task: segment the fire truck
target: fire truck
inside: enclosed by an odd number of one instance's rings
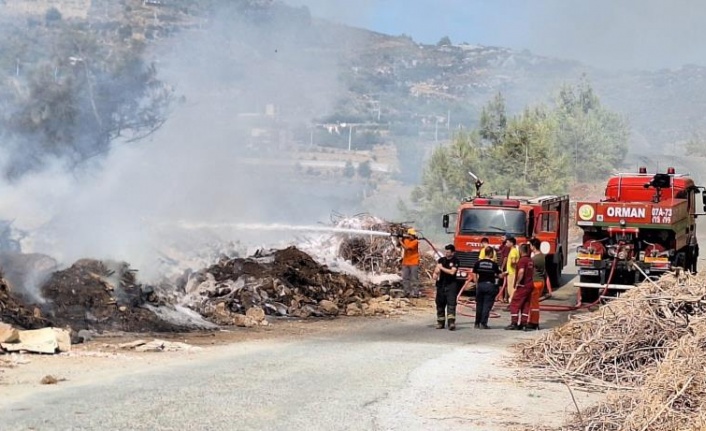
[[[480,188],[483,183],[474,176],[476,180],[476,196],[464,199],[455,213],[443,215],[442,226],[449,232],[451,217],[455,217],[454,244],[460,265],[457,275],[460,279],[466,279],[478,259],[482,238],[488,238],[489,244],[497,249],[501,246],[501,236],[505,235],[515,237],[518,245],[526,242],[534,236],[541,241],[541,250],[546,256],[547,273],[553,286],[560,286],[562,271],[567,262],[569,213],[569,197],[565,195],[533,197],[507,196],[481,195]]]
[[[706,195],[703,187],[696,186],[688,174],[677,174],[674,168],[668,168],[666,173],[648,174],[646,167],[640,167],[637,173],[620,173],[609,179],[603,200],[577,202],[576,222],[583,232],[582,244],[578,247],[576,261],[579,277],[578,287],[581,302],[594,302],[604,291],[606,296],[611,296],[632,287],[648,278],[656,278],[678,266],[695,272],[698,255],[698,246],[696,233],[697,197],[701,194],[702,212],[706,212]]]

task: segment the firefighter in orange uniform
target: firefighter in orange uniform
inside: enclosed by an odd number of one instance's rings
[[[420,262],[419,241],[415,229],[410,228],[401,238],[398,238],[399,244],[403,250],[402,265],[401,274],[404,293],[407,297],[420,297],[419,286],[419,266]]]
[[[530,310],[529,319],[525,330],[539,330],[540,312],[540,298],[544,290],[546,273],[545,268],[545,256],[540,249],[541,242],[536,238],[532,238],[529,243],[530,244],[531,256],[534,267],[533,276],[533,288],[530,299]]]

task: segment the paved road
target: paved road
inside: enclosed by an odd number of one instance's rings
[[[510,395],[503,388],[484,393],[485,400],[477,401],[485,378],[497,371],[506,384],[516,385],[495,363],[509,343],[531,335],[498,329],[487,331],[473,329],[465,317],[456,332],[434,330],[432,310],[427,313],[409,315],[399,319],[349,319],[351,327],[329,333],[299,337],[295,340],[268,340],[235,344],[200,354],[198,359],[166,366],[162,369],[117,375],[113,378],[79,386],[66,382],[16,401],[0,403],[0,428],[5,430],[420,430],[507,429],[502,419],[483,423],[483,407],[460,414],[457,406],[471,406],[494,399],[501,401]],[[507,323],[504,318],[491,322],[498,328]],[[541,415],[525,419],[540,422]],[[475,428],[468,423],[485,424]],[[0,387],[0,394],[11,387]],[[486,410],[497,410],[490,404]],[[521,390],[522,404],[526,397]]]

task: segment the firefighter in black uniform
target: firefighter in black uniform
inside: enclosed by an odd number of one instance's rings
[[[475,328],[489,329],[488,324],[489,315],[499,292],[499,277],[501,277],[501,271],[498,265],[494,260],[495,251],[492,247],[488,246],[484,250],[484,258],[477,261],[474,266],[472,277],[476,286],[476,297]]]
[[[459,287],[456,275],[459,265],[459,260],[455,256],[455,247],[450,244],[445,247],[445,256],[440,258],[434,272],[434,277],[437,289],[436,294],[437,322],[436,329],[443,329],[448,319],[448,329],[452,331],[456,329],[456,314],[457,296],[459,292]]]

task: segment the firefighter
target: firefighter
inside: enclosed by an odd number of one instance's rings
[[[501,275],[500,269],[495,260],[495,251],[492,247],[488,246],[482,250],[483,254],[483,258],[479,259],[474,266],[472,276],[476,286],[476,297],[475,328],[489,329],[488,324],[489,316],[499,290],[498,279]]]
[[[509,251],[507,247],[507,235],[503,233],[500,238],[501,242],[497,252],[496,257],[497,261],[502,272],[505,273],[507,266],[507,257]],[[499,292],[496,298],[496,302],[505,302],[505,296],[507,292],[507,285],[508,279],[504,277],[503,283]]]
[[[480,260],[485,259],[488,255],[486,254],[486,250],[489,245],[489,240],[487,237],[483,237],[480,242],[481,246],[478,259]],[[497,257],[494,249],[491,246],[491,250],[493,250],[493,252],[492,257],[487,257],[495,262],[497,262]]]
[[[404,294],[409,297],[420,297],[419,286],[419,265],[420,261],[419,242],[416,230],[411,228],[398,239],[398,244],[402,247],[403,251],[401,274]]]
[[[528,322],[530,309],[530,300],[534,285],[533,282],[533,274],[534,270],[532,260],[529,256],[530,252],[528,244],[522,244],[519,248],[520,259],[517,264],[517,269],[514,293],[510,303],[511,324],[504,329],[509,330],[520,330],[524,329]]]
[[[437,329],[443,329],[448,321],[448,329],[452,331],[456,329],[456,306],[459,287],[456,277],[456,273],[459,266],[459,261],[455,254],[455,248],[451,243],[445,247],[445,255],[439,259],[433,275],[436,282],[437,292],[436,290]]]
[[[520,256],[518,251],[516,238],[512,237],[508,237],[506,241],[507,258],[506,259],[507,287],[507,293],[506,291],[508,301],[512,301],[517,283],[517,267]]]
[[[545,269],[546,265],[545,256],[540,249],[541,242],[536,238],[532,238],[529,243],[530,247],[532,261],[534,269],[533,274],[533,289],[531,294],[529,319],[525,330],[538,330],[540,318],[540,298],[544,290],[546,273]]]

